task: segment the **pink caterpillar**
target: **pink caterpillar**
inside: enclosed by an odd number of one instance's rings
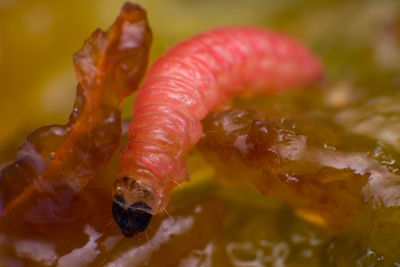
[[[319,79],[322,74],[320,63],[308,51],[295,41],[283,35],[249,27],[225,27],[203,33],[180,43],[171,49],[152,66],[142,86],[138,91],[133,111],[133,119],[130,124],[129,131],[130,140],[128,145],[121,153],[120,177],[115,183],[113,193],[113,215],[124,235],[131,236],[144,230],[150,221],[152,214],[156,214],[166,207],[169,193],[172,188],[186,179],[187,171],[184,155],[190,151],[199,140],[202,134],[201,120],[213,109],[227,103],[235,95],[246,93],[272,92],[306,85]]]

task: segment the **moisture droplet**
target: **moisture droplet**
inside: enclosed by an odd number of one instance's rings
[[[56,158],[56,153],[55,152],[51,152],[48,154],[48,158],[51,160],[55,160]]]

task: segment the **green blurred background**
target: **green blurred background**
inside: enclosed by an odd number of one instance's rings
[[[357,107],[367,100],[383,94],[390,98],[398,97],[392,103],[397,106],[399,100],[400,74],[400,0],[392,0],[217,0],[143,0],[137,2],[147,10],[154,37],[151,60],[155,59],[176,42],[203,30],[224,25],[255,25],[288,33],[309,46],[323,61],[326,71],[326,82],[322,91],[325,96],[316,101],[330,112],[327,116],[332,117],[343,108],[342,103],[331,102],[335,92],[344,92],[350,101],[344,104]],[[76,81],[72,66],[72,54],[79,50],[86,38],[98,27],[105,29],[114,21],[124,1],[120,0],[55,1],[51,0],[0,0],[0,167],[16,155],[17,149],[27,134],[44,125],[66,123],[74,102]],[[340,267],[340,258],[347,258],[353,263],[353,256],[364,253],[364,246],[358,252],[355,248],[348,249],[349,239],[338,237],[339,249],[330,247],[321,249],[322,267],[332,257],[338,260]],[[244,228],[239,231],[237,225],[228,229],[228,236],[240,235],[250,229],[250,240],[259,238],[259,232],[253,229],[274,229],[269,225],[264,224],[272,218],[256,217],[261,226]],[[246,207],[233,210],[232,222],[240,222],[241,211],[249,207],[244,205],[247,196],[236,201]],[[377,105],[372,108],[368,105],[357,110],[360,116],[369,112],[376,113],[383,108]],[[123,115],[129,119],[133,100],[131,96],[124,105]],[[388,226],[387,236],[377,240],[386,246],[386,240],[391,240],[394,231]],[[366,135],[373,136],[378,128],[374,125]],[[294,266],[309,266],[309,262],[301,265],[296,257]],[[392,135],[399,140],[397,130],[391,130]],[[207,177],[207,169],[196,176]],[[388,126],[399,120],[396,112],[396,120],[386,122]],[[296,219],[285,217],[282,221],[290,222]],[[398,231],[398,223],[391,226]],[[387,254],[398,255],[396,250]],[[234,193],[232,199],[237,199],[238,194]],[[368,248],[367,258],[371,255]],[[397,216],[392,220],[398,222]],[[193,195],[190,189],[187,194]],[[339,137],[345,133],[337,133]],[[280,226],[286,226],[278,221]]]
[[[372,73],[378,68],[388,72],[399,71],[399,53],[395,46],[399,40],[389,43],[385,49],[392,52],[376,61],[376,54],[379,54],[379,43],[375,40],[387,32],[397,31],[399,12],[399,0],[344,1],[330,0],[325,1],[319,0],[306,1],[300,0],[202,0],[143,0],[138,2],[147,10],[154,37],[154,44],[151,55],[152,60],[177,41],[202,30],[222,25],[251,24],[287,32],[308,45],[321,57],[327,66],[328,76],[332,79],[352,79],[357,76]],[[17,148],[28,133],[43,125],[66,122],[74,101],[76,80],[72,68],[72,54],[80,48],[83,42],[96,27],[105,29],[112,23],[124,1],[120,0],[57,1],[45,0],[0,0],[0,162],[13,157]],[[124,106],[124,116],[129,118],[132,102],[131,97]]]

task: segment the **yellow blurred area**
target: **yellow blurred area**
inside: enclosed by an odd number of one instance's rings
[[[399,15],[399,1],[386,0],[378,1],[351,1],[331,0],[327,1],[315,0],[306,1],[296,0],[250,0],[246,1],[234,0],[142,0],[137,2],[147,10],[154,37],[151,59],[155,59],[176,42],[203,30],[224,25],[255,25],[289,33],[312,48],[325,63],[328,76],[334,79],[347,79],[362,73],[370,73],[372,68],[395,70],[399,70],[400,50],[396,47],[400,41],[392,38]],[[62,124],[66,122],[74,101],[76,81],[72,67],[72,56],[81,46],[84,40],[98,27],[105,29],[112,23],[124,1],[120,0],[59,1],[41,0],[0,0],[0,126],[0,161],[13,158],[16,150],[27,134],[42,126],[52,124]],[[123,116],[130,118],[133,96],[125,102]]]
[[[399,150],[374,150],[376,144],[380,149],[382,140],[393,147],[398,144],[399,128],[398,104],[400,100],[400,0],[158,0],[139,0],[139,4],[147,10],[153,37],[151,61],[156,59],[175,43],[204,30],[227,25],[254,25],[287,33],[305,44],[322,60],[326,73],[326,80],[321,91],[325,98],[307,95],[310,105],[300,97],[267,98],[246,100],[252,106],[264,106],[283,114],[295,113],[299,110],[307,110],[298,118],[300,126],[316,129],[315,117],[325,121],[329,128],[335,118],[340,118],[327,133],[320,127],[307,137],[315,147],[323,140],[324,150],[349,149],[342,153],[360,152],[365,144],[369,156],[373,156],[392,171],[399,172]],[[189,249],[201,256],[197,241],[204,240],[221,247],[216,253],[223,263],[231,263],[223,248],[235,243],[256,246],[258,240],[264,241],[264,247],[252,251],[271,251],[269,240],[278,246],[285,243],[293,255],[288,257],[289,266],[354,266],[339,263],[344,259],[353,264],[358,257],[362,266],[382,266],[370,262],[371,249],[378,248],[377,259],[384,254],[387,262],[398,262],[399,236],[399,211],[398,206],[372,214],[366,213],[358,220],[366,223],[352,227],[356,231],[331,242],[326,219],[310,209],[298,209],[293,211],[278,199],[265,197],[252,186],[231,179],[222,163],[211,166],[211,160],[195,149],[187,158],[191,183],[184,183],[173,190],[171,210],[177,214],[198,216],[193,232],[183,233],[182,238],[167,244],[148,266],[160,266],[164,256],[170,260],[185,258]],[[83,43],[96,28],[107,29],[118,15],[124,0],[59,0],[0,0],[0,168],[15,157],[18,147],[29,133],[42,126],[66,123],[71,112],[75,96],[76,80],[72,65],[72,55],[80,49]],[[106,189],[108,196],[119,164],[117,152],[115,156],[96,182]],[[322,189],[346,180],[353,174],[332,171],[319,180]],[[304,171],[313,174],[313,169],[300,161],[287,169],[298,171],[300,178]],[[129,97],[123,107],[123,117],[130,118],[134,97]],[[124,249],[132,246],[131,240],[126,239],[111,252],[120,255]],[[358,245],[348,249],[359,233],[366,245],[367,253]],[[302,199],[301,195],[276,187],[291,200]],[[229,171],[240,177],[249,178],[248,169],[237,173],[240,166]],[[339,192],[331,195],[341,201],[346,194],[346,188]],[[102,213],[108,203],[93,211]],[[347,129],[353,129],[358,135],[348,135]],[[100,194],[94,200],[109,201]],[[367,140],[359,137],[363,134],[373,138]],[[85,192],[98,192],[88,186]],[[357,183],[348,187],[359,189]],[[320,207],[332,207],[325,202]],[[80,238],[86,234],[80,233],[74,237]],[[201,213],[203,203],[207,212]],[[264,180],[266,174],[258,176]],[[103,257],[96,260],[103,263]]]
[[[45,0],[0,0],[0,126],[0,160],[9,159],[28,133],[41,126],[57,123],[61,124],[66,122],[74,101],[76,81],[72,68],[72,56],[81,46],[84,40],[98,27],[105,29],[112,23],[124,1],[120,0],[57,1]],[[250,0],[246,1],[236,0],[142,0],[137,2],[147,10],[154,37],[154,43],[151,56],[152,61],[177,41],[206,29],[226,25],[255,25],[286,32],[296,37],[312,48],[325,61],[329,61],[326,67],[331,77],[341,77],[354,73],[354,64],[359,64],[359,69],[374,66],[398,69],[400,54],[396,48],[396,40],[375,43],[376,33],[396,22],[399,12],[399,1],[386,0],[378,1],[302,0]],[[124,116],[129,118],[133,101],[132,97],[124,104]],[[375,52],[365,45],[371,43],[377,47]]]
[[[74,101],[76,82],[72,67],[72,56],[81,46],[83,42],[96,27],[107,28],[116,17],[124,1],[120,0],[77,1],[23,0],[0,0],[0,126],[0,160],[10,159],[27,134],[39,127],[50,124],[62,124],[66,122]],[[138,2],[147,10],[154,37],[152,59],[157,57],[178,40],[200,31],[220,25],[235,24],[262,24],[268,16],[272,16],[283,4],[275,1],[193,1],[177,0],[171,1],[149,0]],[[132,101],[131,97],[124,106],[124,116],[129,117]]]

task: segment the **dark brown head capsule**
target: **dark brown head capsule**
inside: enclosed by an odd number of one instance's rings
[[[126,205],[123,196],[116,195],[113,200],[112,209],[112,213],[113,217],[120,228],[123,235],[127,237],[131,237],[140,232],[142,232],[146,229],[149,224],[152,217],[152,215],[144,210],[152,210],[145,202],[141,201],[135,203],[129,206]]]

